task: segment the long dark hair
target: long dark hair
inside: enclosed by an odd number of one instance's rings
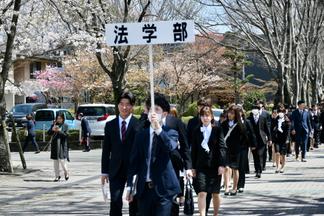
[[[55,121],[57,125],[58,123],[57,121],[58,117],[61,117],[63,120],[62,124],[66,123],[65,122],[65,118],[64,113],[60,112],[59,112],[56,117],[56,121]]]
[[[236,122],[238,126],[239,127],[241,132],[244,133],[244,128],[242,122],[240,113],[241,109],[240,107],[236,105],[232,105],[232,107],[231,105],[227,111],[227,113],[231,112],[233,111],[235,116],[234,120],[235,124]],[[228,121],[229,121],[228,117],[227,120]]]

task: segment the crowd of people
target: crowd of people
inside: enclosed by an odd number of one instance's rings
[[[198,207],[200,215],[206,216],[212,199],[214,210],[214,215],[218,215],[221,200],[220,196],[221,188],[224,187],[224,196],[235,196],[239,193],[243,193],[245,185],[245,174],[250,173],[249,164],[249,152],[252,152],[256,178],[261,178],[261,174],[266,168],[266,161],[272,161],[276,173],[284,173],[287,156],[294,155],[296,160],[306,163],[306,152],[318,147],[323,140],[321,136],[322,125],[324,125],[324,112],[320,112],[318,106],[314,105],[311,109],[306,109],[304,100],[299,101],[296,109],[279,104],[271,113],[265,110],[265,104],[261,101],[257,101],[250,112],[245,111],[241,105],[231,104],[221,116],[219,121],[215,121],[210,100],[202,98],[197,103],[197,114],[185,125],[177,115],[176,108],[171,108],[164,95],[156,93],[154,99],[154,109],[151,108],[151,101],[149,97],[145,105],[145,109],[140,119],[136,119],[132,114],[135,98],[130,92],[124,92],[119,99],[119,117],[107,123],[105,130],[105,137],[102,152],[102,184],[109,183],[111,199],[110,206],[110,215],[117,216],[122,214],[123,194],[126,187],[126,198],[129,202],[129,215],[140,215],[144,216],[155,215],[167,216],[174,215],[179,215],[179,206],[184,205],[184,198],[185,182],[192,182],[194,190],[198,196]]]
[[[215,120],[210,100],[202,98],[197,103],[197,113],[186,125],[177,115],[176,109],[171,107],[164,95],[156,93],[154,99],[154,110],[149,97],[146,102],[140,119],[135,118],[132,113],[135,102],[135,98],[131,92],[124,92],[118,99],[119,116],[106,124],[104,142],[102,150],[101,177],[102,185],[109,183],[110,201],[110,215],[115,216],[122,215],[123,193],[126,188],[126,198],[129,202],[129,215],[153,216],[158,215],[164,216],[179,215],[179,207],[184,205],[185,201],[184,193],[186,184],[191,182],[198,197],[198,208],[200,216],[206,216],[212,200],[214,211],[214,215],[218,215],[221,202],[220,193],[224,188],[224,196],[235,196],[239,193],[243,193],[245,186],[245,175],[250,173],[249,158],[250,151],[253,156],[254,169],[256,178],[261,178],[262,173],[266,168],[266,162],[271,161],[276,173],[284,173],[286,168],[286,157],[294,156],[296,161],[307,162],[306,153],[324,143],[324,114],[317,105],[307,108],[304,101],[300,100],[297,108],[287,106],[280,104],[270,112],[266,111],[264,102],[258,100],[250,111],[245,111],[241,105],[234,104],[225,109],[218,122]],[[54,162],[55,181],[60,181],[60,166],[64,173],[65,180],[69,180],[69,174],[66,163],[69,159],[69,154],[67,142],[68,126],[64,122],[64,114],[59,114],[48,132],[51,137],[51,158]],[[30,141],[39,154],[39,148],[35,140],[34,126],[31,116],[27,116],[26,137],[24,150]],[[81,136],[85,147],[84,151],[90,151],[89,139],[91,130],[85,118],[80,114],[80,119],[84,119],[81,125],[84,132]]]

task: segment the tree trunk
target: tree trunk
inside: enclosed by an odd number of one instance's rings
[[[13,7],[14,12],[12,16],[10,31],[7,35],[6,48],[2,67],[0,83],[0,123],[1,121],[0,130],[0,171],[12,173],[13,171],[10,158],[10,151],[5,124],[5,114],[6,110],[5,97],[5,84],[8,78],[8,74],[12,63],[12,56],[14,41],[16,34],[18,20],[21,3],[21,0],[15,0],[14,3],[14,9]]]

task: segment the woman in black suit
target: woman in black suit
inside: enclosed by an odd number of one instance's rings
[[[240,113],[240,109],[237,105],[233,105],[228,109],[227,114],[227,120],[222,123],[221,126],[224,133],[225,138],[224,139],[226,143],[227,149],[227,160],[224,178],[225,191],[225,195],[236,195],[238,189],[239,171],[239,167],[240,153],[242,149],[242,145],[246,140],[246,133],[243,126]],[[230,193],[229,188],[231,175],[230,174],[232,170],[233,176],[233,189]]]
[[[211,193],[213,198],[214,215],[218,215],[218,212],[220,204],[220,196],[221,178],[223,173],[226,160],[226,146],[221,128],[215,125],[213,112],[210,106],[204,106],[200,112],[201,126],[196,129],[193,134],[192,151],[192,159],[194,182],[194,188],[198,195],[198,205],[200,216],[206,216],[206,199],[207,193]]]
[[[253,128],[250,121],[246,118],[244,111],[242,107],[240,107],[240,111],[241,121],[242,121],[245,138],[242,143],[240,152],[239,157],[239,171],[238,190],[239,194],[244,192],[245,182],[245,176],[249,171],[249,159],[248,161],[249,148],[251,148],[251,151],[256,149],[257,142],[256,144],[256,139]]]
[[[275,126],[274,124],[273,134],[275,146],[276,157],[276,173],[283,173],[284,169],[287,151],[287,141],[289,133],[289,121],[287,121],[287,119],[285,115],[286,111],[284,110],[279,110],[278,112],[278,116],[276,122]]]

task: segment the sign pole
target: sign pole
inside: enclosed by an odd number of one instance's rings
[[[149,46],[149,64],[150,82],[150,87],[151,105],[151,112],[154,112],[155,114],[154,91],[154,72],[153,55],[153,46],[151,43]],[[150,14],[152,11],[152,3],[150,3],[149,8]],[[152,17],[150,17],[150,21],[152,21]]]
[[[151,106],[152,112],[155,112],[154,95],[154,74],[153,57],[153,46],[151,45],[149,45],[149,65],[150,81],[150,92],[151,102]]]

